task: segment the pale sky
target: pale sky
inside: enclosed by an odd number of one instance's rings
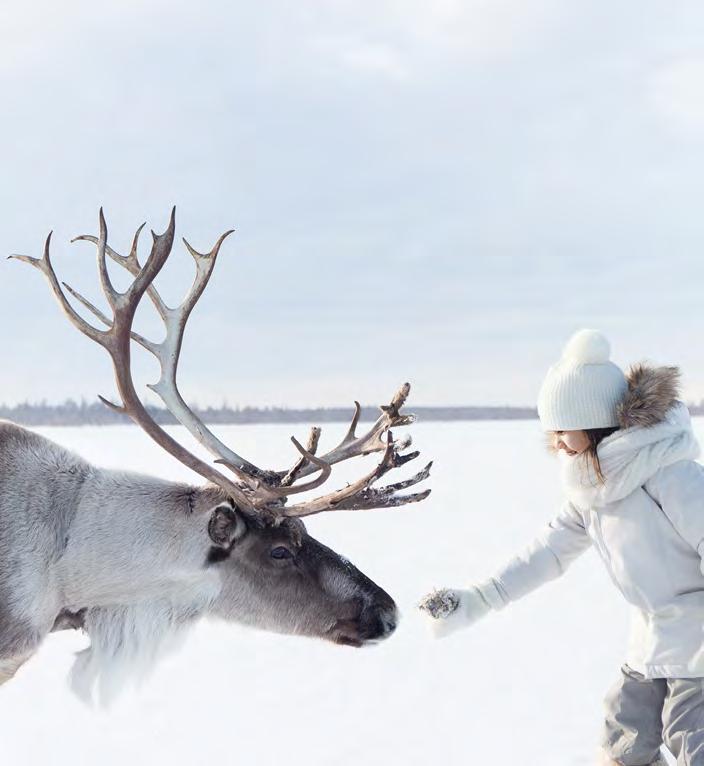
[[[189,324],[181,372],[183,393],[200,404],[307,405],[383,401],[406,378],[414,384],[413,401],[423,404],[533,404],[544,373],[572,331],[586,325],[607,332],[620,365],[644,358],[683,365],[688,397],[704,397],[704,12],[702,3],[517,0],[299,2],[84,2],[5,4],[0,12],[0,196],[0,253],[40,254],[47,231],[54,229],[54,261],[60,276],[97,299],[98,287],[92,246],[67,243],[77,233],[97,233],[97,210],[104,205],[113,247],[123,251],[142,220],[162,231],[171,205],[177,204],[177,232],[204,250],[228,227],[238,230],[223,249],[215,275]],[[0,382],[0,403],[113,394],[108,356],[63,320],[40,274],[17,262],[0,260],[0,329],[4,361]],[[192,263],[179,245],[159,284],[172,301],[190,285]],[[141,383],[153,379],[151,366],[137,365]]]

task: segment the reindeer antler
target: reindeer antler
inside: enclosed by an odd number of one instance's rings
[[[102,289],[113,314],[112,319],[64,282],[62,286],[108,329],[101,330],[86,322],[70,304],[58,281],[49,256],[51,233],[46,241],[43,257],[11,256],[35,267],[45,275],[64,313],[82,333],[105,348],[111,356],[121,405],[99,397],[107,406],[128,416],[179,461],[223,489],[241,507],[254,511],[265,509],[275,517],[304,516],[328,510],[389,507],[422,500],[430,491],[407,495],[396,494],[428,477],[431,463],[412,478],[374,490],[371,485],[388,472],[416,457],[418,453],[400,454],[410,443],[410,439],[393,442],[390,428],[414,422],[414,416],[399,414],[411,387],[404,384],[367,433],[360,437],[355,436],[361,409],[357,402],[351,424],[343,440],[334,448],[320,457],[316,456],[321,430],[313,428],[306,449],[292,436],[292,442],[300,454],[299,460],[288,472],[263,470],[239,455],[217,438],[186,404],[179,391],[176,376],[186,323],[209,281],[222,243],[231,231],[225,232],[208,253],[200,253],[183,240],[196,265],[196,274],[190,291],[179,306],[171,309],[163,300],[152,283],[172,251],[175,226],[175,208],[172,212],[167,230],[161,235],[154,234],[151,252],[144,265],[140,265],[137,255],[138,239],[144,224],[137,229],[128,256],[122,256],[107,244],[107,228],[101,208],[99,236],[82,235],[73,239],[91,242],[97,246],[98,269]],[[189,452],[165,432],[151,417],[137,395],[131,373],[131,341],[138,343],[158,360],[161,372],[157,383],[149,385],[179,422],[216,458],[215,462],[232,471],[239,481],[234,481]],[[333,463],[382,450],[383,458],[372,472],[346,487],[329,494],[291,506],[285,506],[288,496],[317,488],[328,480]],[[166,338],[160,343],[152,342],[132,329],[136,310],[146,292],[166,328]],[[106,255],[123,267],[135,278],[125,293],[116,291],[107,268]],[[317,478],[296,484],[300,479],[319,471]]]

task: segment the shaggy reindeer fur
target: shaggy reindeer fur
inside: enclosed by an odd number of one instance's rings
[[[158,660],[181,645],[190,627],[211,607],[219,592],[218,584],[213,580],[210,589],[201,585],[190,590],[183,588],[177,597],[166,597],[141,603],[88,609],[85,615],[83,628],[90,637],[90,646],[78,654],[71,672],[71,689],[86,702],[91,702],[96,691],[101,704],[109,705],[127,682],[146,678]]]
[[[625,398],[618,408],[618,419],[620,428],[643,427],[650,427],[663,421],[667,413],[678,401],[680,384],[680,371],[677,367],[669,366],[656,367],[644,362],[633,365],[627,372],[628,390]]]

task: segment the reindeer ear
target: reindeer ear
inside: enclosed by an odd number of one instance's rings
[[[208,526],[208,533],[214,545],[223,548],[229,548],[245,534],[247,528],[245,520],[239,512],[228,505],[222,505],[217,507],[212,511]]]

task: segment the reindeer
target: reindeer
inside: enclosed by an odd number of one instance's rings
[[[341,443],[319,456],[320,428],[313,428],[305,447],[291,436],[299,457],[289,470],[263,470],[227,447],[186,404],[177,387],[177,370],[186,322],[209,281],[226,232],[208,253],[200,253],[183,240],[195,262],[196,275],[189,293],[177,308],[167,306],[153,284],[173,249],[175,209],[164,234],[152,234],[151,252],[142,266],[137,255],[140,226],[125,257],[107,245],[107,228],[101,208],[98,237],[86,235],[75,238],[96,245],[100,284],[112,314],[111,318],[65,283],[60,284],[50,260],[50,233],[42,257],[11,256],[43,272],[66,317],[76,328],[107,351],[112,362],[120,404],[99,398],[112,409],[129,417],[165,450],[207,482],[199,486],[170,482],[144,475],[98,468],[36,433],[9,422],[0,422],[0,684],[10,679],[54,629],[83,628],[91,646],[78,654],[71,673],[72,686],[81,696],[109,701],[124,681],[142,676],[171,644],[201,617],[214,616],[274,632],[311,636],[356,648],[388,637],[397,625],[397,610],[392,598],[348,561],[309,535],[301,518],[322,512],[394,507],[423,500],[431,491],[399,494],[429,477],[431,463],[413,477],[381,487],[373,486],[380,478],[418,456],[418,452],[405,452],[411,439],[394,441],[391,428],[412,423],[415,416],[400,413],[410,389],[405,383],[366,433],[357,436],[360,407],[356,402],[352,421]],[[131,372],[132,344],[139,345],[159,360],[160,379],[150,386],[168,410],[215,459],[213,465],[191,453],[158,424],[138,396]],[[370,453],[382,453],[374,469],[342,488],[295,503],[292,496],[317,489],[329,479],[334,464]],[[146,293],[167,331],[162,342],[148,340],[133,329],[135,313]],[[108,256],[134,277],[124,293],[114,287],[108,270]],[[67,297],[71,295],[103,328],[86,321]]]

